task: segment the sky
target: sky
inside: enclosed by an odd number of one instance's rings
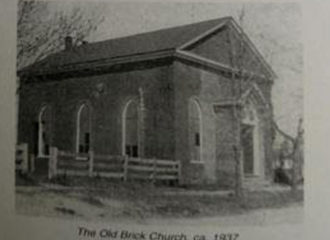
[[[232,16],[237,19],[244,7],[244,21],[241,23],[244,30],[272,67],[278,76],[274,83],[272,94],[275,118],[281,128],[292,135],[295,135],[298,121],[303,115],[303,49],[301,35],[301,10],[298,3],[244,3],[186,2],[118,2],[94,3],[82,4],[82,6],[93,10],[93,14],[103,14],[105,19],[96,32],[92,34],[88,40],[93,42],[135,34],[170,27],[211,19]],[[61,7],[65,6],[61,3]]]

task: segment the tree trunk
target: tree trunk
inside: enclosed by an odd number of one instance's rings
[[[243,161],[242,143],[241,134],[241,117],[240,119],[241,114],[240,112],[241,110],[239,106],[235,105],[233,110],[234,124],[234,130],[233,128],[235,142],[234,149],[235,170],[235,194],[238,199],[244,199],[243,178],[244,178]]]
[[[301,161],[302,156],[300,155],[301,151],[301,147],[303,139],[302,118],[299,121],[297,133],[297,137],[295,138],[292,156],[293,161],[292,168],[292,190],[293,192],[297,191],[298,185],[298,181],[299,165]]]
[[[299,133],[298,135],[295,144],[294,151],[292,155],[293,162],[292,167],[292,191],[297,191],[298,185],[298,178],[300,166],[301,159],[300,150],[301,152],[302,137]]]
[[[242,199],[244,198],[243,181],[243,173],[242,154],[242,148],[237,144],[234,148],[235,167],[235,195],[238,199]]]

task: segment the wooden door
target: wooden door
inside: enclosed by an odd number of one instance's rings
[[[254,172],[254,160],[253,141],[253,131],[254,127],[252,125],[242,124],[241,133],[242,148],[243,152],[243,157],[244,173],[247,174],[253,174]]]

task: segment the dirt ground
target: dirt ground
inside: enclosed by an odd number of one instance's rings
[[[245,226],[243,225],[264,226],[284,224],[299,224],[303,222],[304,214],[303,208],[303,204],[295,204],[283,208],[269,209],[260,209],[251,211],[236,215],[229,216],[206,217],[189,219],[185,218],[177,219],[178,218],[168,219],[151,219],[146,222],[149,225],[162,225],[164,224],[168,226],[170,225],[191,226]]]
[[[303,190],[293,194],[288,189],[282,188],[271,190],[247,193],[245,201],[236,201],[230,191],[205,191],[185,190],[175,191],[171,189],[155,187],[147,185],[132,185],[112,184],[105,188],[65,186],[55,184],[39,186],[16,186],[16,210],[18,214],[26,215],[55,217],[99,221],[109,221],[113,220],[138,224],[157,225],[161,224],[172,225],[226,225],[268,225],[286,223],[300,223],[303,219]]]

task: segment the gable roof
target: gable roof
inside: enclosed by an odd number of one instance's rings
[[[151,55],[167,53],[173,56],[176,50],[181,50],[186,46],[207,36],[229,22],[234,20],[230,17],[225,17],[223,18],[215,19],[191,24],[144,33],[118,38],[76,46],[69,50],[65,50],[52,54],[40,61],[22,69],[19,73],[39,73],[43,71],[52,72],[56,72],[65,69],[71,69],[72,66],[78,66],[82,64],[105,62],[106,64],[113,63],[131,62],[136,57]],[[271,74],[273,74],[272,70],[270,69]]]
[[[31,65],[31,67],[53,67],[62,65],[93,61],[102,59],[115,58],[160,51],[174,49],[210,29],[226,21],[229,18],[222,18],[170,28],[124,37],[118,38],[77,46],[70,50],[63,50],[47,57],[38,63]]]

